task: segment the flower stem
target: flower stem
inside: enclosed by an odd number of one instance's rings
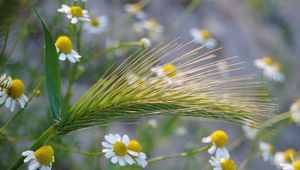
[[[51,145],[58,149],[69,152],[77,153],[77,154],[89,156],[101,156],[105,154],[102,152],[92,152],[80,151],[75,149],[60,145],[55,143],[51,143]]]
[[[45,79],[45,77],[42,77],[39,82],[35,89],[33,91],[31,95],[28,99],[28,100],[24,106],[25,107],[21,109],[13,115],[14,116],[10,118],[7,123],[3,126],[2,127],[0,130],[0,134],[2,134],[5,129],[21,114],[26,108],[31,101],[35,96],[43,83]]]
[[[167,159],[178,158],[182,157],[186,157],[194,155],[208,150],[211,146],[212,145],[207,145],[209,146],[206,146],[200,149],[188,152],[184,152],[175,154],[165,155],[152,158],[148,160],[149,165],[151,163],[155,163],[155,162]]]

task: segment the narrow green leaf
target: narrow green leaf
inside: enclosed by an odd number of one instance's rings
[[[46,86],[48,97],[50,104],[51,111],[54,119],[59,120],[60,118],[60,114],[61,92],[61,87],[60,72],[58,56],[55,45],[50,32],[42,18],[33,5],[32,7],[33,11],[34,11],[41,23],[43,28],[44,36],[45,49],[44,54],[44,63],[46,82]]]

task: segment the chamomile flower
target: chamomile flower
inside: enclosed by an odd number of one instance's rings
[[[5,107],[8,108],[12,112],[15,110],[15,106],[17,102],[19,103],[21,108],[24,108],[25,105],[28,100],[28,99],[24,93],[24,85],[22,81],[18,79],[15,79],[11,81],[11,86],[7,88],[0,92],[0,104],[1,104],[5,103]]]
[[[298,125],[299,127],[300,125],[300,99],[298,99],[297,102],[293,103],[290,108],[291,118],[292,122]]]
[[[213,166],[213,170],[236,170],[236,165],[234,161],[230,159],[228,159],[222,158],[218,159],[214,157],[211,157],[211,159],[209,161],[212,166]]]
[[[97,18],[92,18],[88,21],[90,22],[85,22],[84,25],[84,29],[93,34],[100,34],[107,29],[108,25],[108,20],[107,16],[101,16]]]
[[[7,88],[9,88],[12,84],[12,78],[10,76],[6,76],[6,74],[3,74],[0,78],[0,90]]]
[[[270,79],[275,81],[279,81],[281,82],[285,80],[285,77],[282,71],[282,65],[277,62],[273,61],[270,57],[266,56],[261,59],[257,59],[254,61],[254,65],[258,68],[262,70],[264,76]]]
[[[141,3],[135,3],[131,4],[125,4],[124,9],[128,14],[133,15],[139,19],[144,19],[146,18],[146,14],[143,10],[142,12],[143,6],[143,4]]]
[[[141,44],[139,45],[143,48],[150,48],[152,44],[150,40],[147,38],[142,38],[139,43]]]
[[[264,161],[271,161],[272,163],[273,159],[275,150],[273,145],[269,144],[270,143],[260,142],[259,145],[259,149],[262,155]]]
[[[158,124],[158,121],[156,119],[152,118],[153,119],[149,119],[147,122],[147,125],[152,128],[157,128]]]
[[[249,140],[254,140],[256,138],[257,134],[259,131],[256,127],[257,126],[253,125],[249,124],[251,125],[244,125],[242,126],[242,130],[244,131],[246,138],[251,139]]]
[[[48,145],[41,147],[35,151],[30,150],[26,151],[24,151],[21,155],[26,157],[24,160],[25,163],[30,162],[28,168],[28,170],[38,170],[36,169],[45,170],[51,170],[52,166],[52,164],[54,161],[54,151],[52,147]]]
[[[285,77],[282,71],[283,71],[282,66],[281,64],[276,62],[277,63],[273,63],[271,67],[264,71],[263,74],[270,79],[275,81],[282,82],[285,80]]]
[[[193,27],[190,31],[191,36],[192,36],[196,43],[198,43],[205,46],[209,49],[212,49],[216,47],[217,45],[217,41],[213,38],[211,36],[210,32],[206,29],[201,29],[201,30],[194,28]]]
[[[178,79],[177,74],[177,69],[173,64],[169,63],[168,64],[164,64],[166,65],[151,68],[151,71],[154,73],[166,83],[169,84],[179,84],[182,82]],[[155,81],[159,82],[159,80],[157,80]],[[157,83],[155,82],[154,82],[152,83]]]
[[[296,161],[291,162],[293,163],[284,163],[280,165],[282,169],[283,170],[300,170],[300,160]]]
[[[204,138],[202,138],[202,142],[205,143],[212,143],[212,146],[208,149],[208,153],[210,154],[214,154],[212,153],[216,152],[216,158],[218,159],[222,158],[229,159],[230,157],[229,153],[225,147],[226,144],[228,140],[228,136],[225,132],[221,130],[217,130],[209,136]]]
[[[106,149],[101,150],[105,153],[105,157],[112,160],[110,161],[115,164],[118,163],[119,163],[120,166],[126,166],[127,164],[131,165],[135,163],[135,162],[132,157],[128,154],[129,148],[128,150],[128,145],[130,140],[128,136],[127,135],[123,135],[122,137],[118,134],[109,134],[104,137],[106,141],[102,142],[102,146]]]
[[[138,142],[140,141],[134,140],[130,140],[127,147],[128,147],[128,152],[133,158],[136,162],[137,164],[144,168],[146,167],[148,163],[147,162],[146,160],[147,158],[146,154],[142,152],[142,147],[140,143]]]
[[[61,8],[57,10],[59,11],[58,12],[64,13],[67,14],[67,18],[70,19],[72,24],[76,24],[78,21],[79,20],[83,21],[87,21],[91,20],[89,18],[88,11],[83,9],[79,6],[75,5],[74,6],[70,6],[63,4]]]
[[[58,53],[59,53],[59,59],[65,62],[66,58],[71,62],[73,63],[78,62],[81,57],[76,51],[72,49],[72,42],[68,36],[62,35],[61,37],[60,35],[56,41],[55,45]]]
[[[129,73],[127,77],[128,85],[132,85],[133,87],[137,87],[145,84],[146,79],[145,78],[141,78],[135,74],[133,73]]]
[[[292,163],[293,159],[297,156],[297,152],[293,149],[289,149],[283,152],[277,152],[275,153],[273,163],[278,167],[280,167],[281,164],[288,163]]]
[[[155,18],[152,18],[150,19],[135,23],[133,26],[133,30],[137,33],[141,35],[149,37],[151,40],[155,40],[156,41],[160,39],[162,34],[164,30],[164,27],[161,25],[159,23]]]

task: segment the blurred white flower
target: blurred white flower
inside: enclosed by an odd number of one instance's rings
[[[256,138],[257,134],[259,131],[255,126],[256,125],[251,125],[252,124],[248,125],[243,125],[242,128],[243,132],[244,130],[245,135],[248,139],[253,140]]]
[[[177,78],[177,69],[173,64],[169,63],[162,66],[159,66],[151,68],[151,71],[155,73],[159,78],[160,79],[153,79],[152,85],[153,84],[166,84],[164,83],[171,84],[181,84],[182,82],[181,80]],[[163,80],[163,82],[160,81]]]
[[[124,10],[131,15],[133,15],[139,19],[144,19],[146,18],[146,14],[143,10],[142,12],[143,6],[143,4],[139,3],[135,3],[133,4],[125,4],[124,6]]]
[[[142,38],[140,41],[140,46],[143,48],[150,48],[152,44],[150,40],[147,38]]]
[[[282,71],[282,66],[278,62],[274,62],[270,57],[267,56],[263,57],[264,58],[254,60],[254,65],[258,68],[262,70],[264,76],[272,80],[281,82],[285,80],[285,77]]]
[[[280,165],[282,169],[283,170],[300,170],[300,160],[296,161],[291,162],[293,163],[283,163]]]
[[[78,20],[84,21],[88,21],[90,20],[89,18],[88,11],[83,9],[79,6],[71,6],[71,7],[67,5],[63,4],[61,8],[58,9],[58,13],[59,12],[67,14],[67,18],[71,20],[69,21],[73,24],[75,24],[79,21]]]
[[[293,149],[289,149],[284,152],[277,152],[275,153],[273,162],[275,166],[276,165],[279,169],[281,165],[281,164],[292,163],[294,158],[296,158],[297,154],[297,152]]]
[[[138,142],[140,141],[134,140],[130,140],[128,144],[128,152],[133,158],[136,162],[137,164],[144,168],[147,166],[148,162],[146,161],[147,157],[145,153],[143,152],[142,151],[142,147],[140,143]]]
[[[230,155],[228,151],[225,147],[226,144],[228,140],[228,136],[225,132],[221,130],[217,130],[209,136],[204,138],[202,138],[202,143],[212,143],[212,146],[208,149],[208,153],[211,154],[215,153],[216,151],[216,157],[219,161],[222,158],[229,159],[230,157]]]
[[[190,31],[191,36],[192,36],[196,43],[198,43],[205,46],[209,49],[212,49],[216,47],[217,45],[217,41],[213,38],[211,36],[210,32],[206,29],[201,29],[201,30],[194,28],[193,27]]]
[[[158,124],[158,123],[156,119],[150,119],[147,121],[147,125],[152,128],[157,128]]]
[[[157,41],[161,39],[161,34],[163,33],[164,29],[164,27],[163,26],[159,24],[157,20],[153,18],[150,19],[138,22],[133,24],[133,30],[140,35],[148,37],[152,40]]]
[[[181,126],[177,128],[176,129],[175,133],[176,131],[176,135],[181,136],[183,136],[187,134],[187,130],[186,127],[182,126]]]
[[[93,34],[100,34],[107,29],[109,22],[108,24],[108,20],[107,16],[101,16],[97,18],[91,18],[89,22],[85,22],[84,25],[84,29]]]
[[[273,145],[269,144],[270,143],[260,142],[259,145],[259,149],[261,153],[264,160],[264,161],[268,161],[272,162],[274,157],[274,153],[275,151]]]
[[[292,121],[299,126],[300,126],[300,99],[298,99],[297,102],[293,103],[290,108],[291,116]]]
[[[228,159],[222,158],[218,159],[214,157],[210,157],[212,158],[209,161],[209,163],[213,166],[213,170],[236,170],[236,165],[234,161],[230,159]]]

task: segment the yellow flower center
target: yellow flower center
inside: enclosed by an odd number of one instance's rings
[[[236,170],[236,166],[234,161],[232,160],[223,160],[221,163],[222,170]]]
[[[53,161],[54,150],[53,149],[51,146],[47,145],[48,146],[43,146],[39,148],[39,149],[35,151],[35,154],[34,154],[38,162],[43,165],[50,165]]]
[[[90,20],[91,25],[95,27],[96,27],[100,24],[98,20],[99,19],[93,18]]]
[[[276,70],[279,72],[282,72],[283,70],[283,69],[282,65],[278,63],[274,63],[273,66],[275,69]]]
[[[177,69],[176,68],[173,64],[167,64],[162,67],[163,71],[167,76],[172,77],[176,76]]]
[[[151,28],[152,27],[153,28],[157,26],[158,25],[158,21],[156,19],[152,18],[148,20],[148,22]]]
[[[22,81],[18,79],[14,79],[12,82],[12,83],[11,87],[10,87],[6,89],[6,93],[10,96],[14,98],[20,98],[22,95],[24,91],[24,85]]]
[[[273,60],[269,57],[263,57],[262,59],[263,63],[267,64],[268,65],[272,65],[273,64]]]
[[[81,7],[77,6],[72,6],[70,9],[71,16],[72,15],[78,17],[79,17],[83,16],[83,12]]]
[[[57,48],[58,48],[60,52],[62,52],[66,54],[70,53],[72,50],[72,41],[66,36],[59,36],[58,39],[57,39],[55,44]]]
[[[224,147],[227,142],[228,138],[228,137],[226,133],[227,132],[225,132],[221,130],[218,130],[214,132],[211,136],[212,141],[214,142],[216,146],[221,148]]]
[[[134,151],[138,153],[142,151],[142,147],[140,143],[136,140],[133,140],[129,141],[128,145],[128,149]]]
[[[206,40],[210,38],[211,36],[210,37],[210,32],[206,29],[202,29],[204,30],[200,30],[199,33],[202,38]]]
[[[142,8],[141,4],[137,3],[131,5],[132,11],[132,12],[136,12],[135,13],[140,11]]]
[[[294,170],[300,170],[300,161],[297,161],[293,163]]]
[[[125,144],[122,142],[117,142],[113,145],[113,149],[116,155],[121,156],[125,156],[127,152],[127,148]]]
[[[284,154],[285,158],[286,161],[291,162],[292,162],[292,158],[295,158],[296,156],[296,151],[293,149],[290,149],[286,150]]]

